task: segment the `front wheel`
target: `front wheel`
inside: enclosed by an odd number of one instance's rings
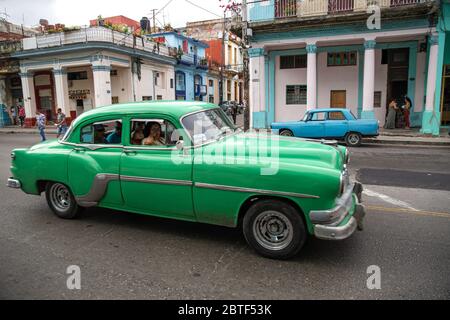
[[[76,218],[81,210],[81,207],[78,206],[72,193],[68,187],[65,184],[49,182],[47,183],[45,192],[48,205],[57,216],[63,219],[72,219]]]
[[[284,129],[286,130],[282,130],[280,133],[280,136],[291,137],[295,136],[294,135],[292,131],[290,130]]]
[[[353,132],[349,133],[348,133],[345,138],[345,143],[346,141],[347,146],[352,147],[360,147],[362,143],[362,138],[361,134]]]
[[[305,243],[307,236],[306,227],[298,211],[290,205],[284,202],[275,200],[263,200],[254,204],[247,212],[244,218],[243,225],[243,232],[248,244],[262,256],[273,259],[288,259],[293,257],[301,250]]]

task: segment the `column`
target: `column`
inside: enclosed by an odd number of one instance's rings
[[[440,122],[440,116],[435,111],[436,99],[440,99],[440,97],[436,97],[436,89],[437,81],[442,81],[442,79],[437,79],[438,75],[438,64],[439,46],[438,35],[432,35],[429,39],[429,44],[430,48],[428,66],[428,75],[427,80],[426,97],[425,110],[423,114],[422,123],[422,127],[421,132],[425,134],[439,134]]]
[[[250,75],[249,92],[250,127],[253,129],[260,129],[266,127],[266,86],[265,79],[269,80],[265,73],[268,68],[268,59],[266,67],[266,60],[264,54],[264,49],[260,48],[253,48],[248,50],[249,58],[249,71]]]
[[[67,72],[60,67],[54,67],[53,72],[55,81],[56,101],[56,109],[61,108],[63,113],[65,114],[68,121],[69,124],[71,120],[70,107],[69,93],[68,86],[68,81]]]
[[[0,76],[0,128],[10,124],[9,112],[6,100],[6,94],[7,96],[6,89],[6,77],[4,76]]]
[[[376,40],[367,40],[364,44],[365,49],[364,60],[364,71],[363,94],[363,106],[361,116],[362,119],[375,119],[374,108],[374,102],[375,80],[375,52]]]
[[[307,56],[307,110],[312,110],[317,108],[317,48],[316,44],[309,44],[306,46]]]
[[[112,97],[111,78],[110,74],[111,70],[111,66],[108,60],[101,61],[97,61],[93,62],[92,66],[94,82],[94,102],[95,108],[112,104]]]
[[[24,104],[25,111],[26,115],[25,126],[30,127],[34,126],[35,122],[36,108],[36,100],[34,86],[34,81],[33,74],[29,72],[25,71],[24,73],[23,70],[20,74],[22,84],[22,88]]]

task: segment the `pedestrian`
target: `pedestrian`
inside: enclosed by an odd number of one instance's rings
[[[11,112],[12,124],[15,125],[16,125],[17,121],[16,109],[13,105],[11,108]]]
[[[54,125],[57,126],[57,139],[58,139],[62,136],[63,138],[67,131],[67,128],[66,115],[63,113],[61,108],[58,108],[57,111],[57,123]]]
[[[405,121],[405,127],[408,131],[410,128],[410,113],[412,106],[412,102],[410,98],[406,96],[405,96],[404,100],[404,104],[402,107],[403,112]]]
[[[395,129],[396,121],[396,116],[398,108],[396,99],[391,99],[391,101],[388,108],[388,111],[386,123],[384,128],[387,129]]]
[[[44,114],[43,114],[38,111],[36,111],[36,125],[38,129],[41,136],[41,140],[42,142],[46,141],[45,130],[46,122],[46,118]]]
[[[238,124],[237,123],[237,118],[238,108],[237,103],[233,103],[231,106],[231,113],[234,125]]]
[[[23,127],[24,125],[26,116],[25,109],[24,107],[19,105],[19,116],[20,126]]]

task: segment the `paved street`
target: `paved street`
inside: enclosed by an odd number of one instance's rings
[[[450,299],[450,148],[424,147],[408,147],[372,145],[352,150],[351,173],[366,184],[365,203],[368,207],[366,230],[343,242],[329,242],[311,239],[298,257],[291,261],[274,261],[261,258],[248,247],[239,231],[212,226],[172,221],[95,208],[87,210],[79,220],[66,221],[56,218],[47,207],[44,197],[28,196],[19,191],[7,189],[3,182],[9,176],[10,152],[14,147],[26,147],[38,141],[38,135],[0,134],[0,298],[91,299],[278,299]],[[66,286],[66,268],[70,265],[81,266],[82,291],[69,291]],[[367,268],[374,264],[381,268],[381,290],[367,290]]]

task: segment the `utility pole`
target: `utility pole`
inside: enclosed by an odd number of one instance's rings
[[[155,13],[157,9],[152,9],[153,23],[152,33],[156,33],[156,15]]]
[[[224,78],[225,58],[225,43],[226,23],[226,12],[224,12],[223,24],[222,33],[222,61],[220,71],[220,76],[221,86],[219,86],[219,96],[220,94],[219,100],[219,104],[222,104],[224,100],[224,96],[225,90],[224,91],[225,83]]]
[[[249,71],[249,64],[248,45],[247,26],[248,28],[247,9],[247,0],[243,0],[242,3],[242,44],[243,48],[242,52],[244,85],[243,88],[244,92],[243,96],[244,102],[244,130],[246,131],[250,129],[250,110],[249,87],[250,76]]]

